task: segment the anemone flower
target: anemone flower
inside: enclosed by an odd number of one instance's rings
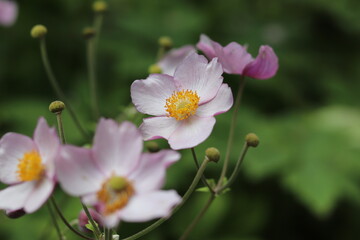
[[[192,53],[196,52],[196,48],[190,45],[187,45],[177,49],[173,49],[166,53],[157,64],[161,69],[163,74],[167,74],[173,76],[176,68],[186,57]]]
[[[0,141],[0,181],[10,186],[0,192],[0,208],[11,212],[22,210],[27,213],[31,213],[39,209],[52,193],[55,185],[55,171],[54,166],[60,143],[54,128],[50,128],[47,124],[45,118],[40,118],[34,133],[33,139],[26,136],[15,133],[8,133],[3,136]]]
[[[162,74],[151,74],[146,80],[135,80],[131,87],[131,96],[134,104],[138,111],[156,117],[145,118],[140,128],[145,140],[150,140],[159,138],[163,138],[167,139],[172,149],[180,149],[191,148],[199,144],[208,138],[211,133],[216,121],[214,116],[229,110],[233,103],[233,98],[231,90],[227,84],[223,84],[222,68],[215,57],[209,64],[204,56],[193,53],[186,58],[177,68],[173,76]]]
[[[267,79],[273,77],[276,73],[278,69],[278,59],[272,48],[270,46],[264,45],[260,47],[258,55],[255,59],[247,52],[247,48],[235,42],[230,42],[227,46],[223,47],[218,43],[212,40],[206,35],[202,34],[196,48],[200,49],[209,59],[217,57],[222,66],[224,71],[229,74],[236,74],[246,76],[257,79]]]
[[[143,141],[140,133],[136,126],[129,122],[125,122],[121,124],[109,119],[101,119],[96,130],[92,149],[82,148],[69,145],[62,146],[59,156],[56,162],[57,175],[62,188],[70,195],[82,197],[83,203],[93,206],[101,214],[104,226],[111,228],[115,227],[121,220],[131,222],[142,222],[157,218],[168,216],[174,206],[180,202],[181,198],[174,190],[160,190],[164,182],[166,168],[179,159],[180,154],[172,150],[165,150],[155,153],[142,153]]]
[[[18,7],[16,2],[7,0],[0,0],[0,25],[6,26],[8,27],[14,24],[18,14]]]

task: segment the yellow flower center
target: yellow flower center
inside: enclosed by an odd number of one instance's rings
[[[97,192],[97,196],[100,201],[104,204],[104,215],[108,215],[113,213],[118,210],[126,206],[129,200],[135,192],[133,187],[131,183],[125,178],[117,176],[114,176],[109,179],[103,183],[102,188]]]
[[[166,98],[166,103],[165,107],[169,117],[173,117],[177,120],[182,120],[186,119],[192,115],[194,115],[196,112],[200,98],[197,94],[196,91],[188,90],[183,90],[172,93],[172,96],[167,99]]]
[[[34,150],[33,151],[27,152],[24,154],[23,158],[19,160],[19,164],[17,166],[18,171],[17,169],[18,178],[22,181],[28,181],[39,180],[43,175],[44,169],[44,165],[42,164],[42,160],[38,152]]]

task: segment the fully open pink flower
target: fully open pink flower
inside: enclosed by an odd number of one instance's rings
[[[156,116],[144,119],[143,123],[140,127],[145,140],[149,140],[159,138],[166,138],[173,149],[182,149],[194,147],[204,141],[210,134],[216,121],[214,116],[229,110],[233,103],[233,99],[231,90],[227,84],[223,84],[222,68],[215,57],[209,64],[206,58],[195,53],[193,53],[186,58],[177,68],[173,77],[165,74],[152,74],[146,80],[135,80],[131,87],[131,96],[137,110],[143,113]]]
[[[173,76],[177,67],[186,57],[192,53],[196,52],[195,48],[191,45],[187,45],[177,49],[173,49],[166,53],[164,56],[158,63],[161,69],[163,74],[167,74]]]
[[[8,133],[3,136],[0,141],[0,181],[10,185],[10,186],[0,192],[0,209],[4,209],[10,212],[22,209],[27,213],[31,213],[37,210],[48,198],[52,193],[55,183],[55,169],[54,171],[55,160],[60,144],[55,129],[49,127],[44,118],[40,118],[34,133],[33,139],[26,136],[15,133]]]
[[[0,0],[0,25],[7,26],[11,26],[15,21],[17,17],[18,11],[18,7],[16,3],[17,2],[6,0]]]
[[[273,77],[276,73],[278,69],[278,59],[276,55],[271,47],[266,45],[260,47],[258,56],[254,60],[252,57],[247,51],[246,47],[242,46],[235,42],[230,42],[227,46],[223,47],[218,43],[212,40],[206,35],[202,34],[196,48],[200,49],[209,59],[217,57],[223,68],[226,73],[233,74],[237,74],[246,76],[257,79],[267,79]]]
[[[143,141],[140,133],[136,126],[129,122],[119,124],[112,120],[101,119],[97,127],[92,150],[68,145],[63,146],[60,152],[60,156],[56,163],[58,178],[63,189],[72,196],[81,196],[85,203],[96,207],[97,211],[102,215],[104,224],[108,227],[115,227],[120,220],[135,222],[147,221],[156,218],[168,216],[173,206],[179,203],[182,198],[173,190],[164,191],[160,189],[163,185],[167,167],[179,159],[180,154],[172,150],[163,150],[157,153],[142,153]]]

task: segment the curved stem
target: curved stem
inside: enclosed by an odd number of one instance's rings
[[[65,138],[63,126],[62,121],[61,112],[57,113],[56,114],[57,121],[59,136],[62,144],[66,144],[66,140]]]
[[[179,240],[185,240],[189,235],[194,228],[199,222],[205,214],[209,208],[215,198],[215,196],[216,195],[212,194],[211,195],[207,202],[199,213],[192,222],[187,228],[183,234],[180,238]]]
[[[99,117],[99,107],[98,103],[97,86],[96,74],[95,53],[95,39],[89,38],[91,39],[88,39],[86,44],[87,60],[87,65],[89,78],[90,90],[90,94],[92,111],[94,119],[97,120]]]
[[[65,95],[61,89],[53,73],[48,57],[46,46],[45,38],[41,38],[40,41],[40,48],[42,60],[49,80],[55,92],[59,98],[61,100],[64,102],[69,112],[71,117],[84,138],[89,139],[88,135],[80,123],[75,113]]]
[[[203,183],[203,184],[207,186],[210,192],[215,193],[214,189],[210,186],[204,174],[201,177],[201,179]],[[197,168],[198,170],[200,166],[198,161],[197,158],[194,146],[193,148],[191,148],[192,155]]]
[[[216,189],[219,189],[223,183],[223,180],[226,175],[227,170],[229,161],[230,154],[232,147],[236,124],[238,112],[240,106],[242,94],[245,84],[245,77],[241,76],[235,102],[234,107],[233,115],[232,116],[230,129],[225,158],[224,163],[221,174],[218,181]]]
[[[60,240],[63,240],[64,239],[59,226],[58,224],[52,208],[50,202],[47,202],[48,211],[49,211],[52,221],[57,233]]]
[[[86,215],[87,215],[88,219],[94,230],[94,234],[97,240],[98,238],[99,240],[101,233],[99,229],[98,226],[94,220],[87,207],[81,200],[80,198],[81,203]]]
[[[190,196],[194,191],[200,180],[207,165],[209,161],[206,157],[198,170],[198,171],[189,188],[184,195],[181,202],[173,209],[170,215],[171,216],[177,212],[184,204]],[[122,240],[132,240],[137,239],[150,232],[161,225],[162,223],[166,221],[169,217],[163,217],[148,227],[133,235]]]

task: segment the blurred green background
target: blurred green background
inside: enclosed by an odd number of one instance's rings
[[[360,239],[360,130],[360,13],[360,2],[356,0],[196,0],[151,0],[108,0],[110,8],[105,17],[99,44],[98,75],[102,116],[115,118],[130,102],[130,84],[136,79],[146,78],[148,66],[155,62],[158,37],[165,35],[172,37],[176,48],[188,44],[196,44],[202,32],[224,45],[232,41],[247,44],[252,55],[256,56],[260,45],[267,44],[273,47],[279,58],[280,69],[274,78],[264,81],[248,79],[238,120],[234,150],[231,156],[232,167],[235,163],[247,132],[256,132],[261,142],[258,148],[249,151],[239,178],[230,192],[218,198],[192,234],[191,239],[257,240],[344,239]],[[48,27],[47,43],[50,60],[57,78],[87,129],[94,129],[95,123],[90,120],[88,85],[85,56],[85,42],[81,34],[83,28],[93,23],[92,1],[54,0],[19,1],[19,17],[15,25],[9,28],[0,27],[0,136],[9,131],[32,135],[38,116],[45,116],[50,124],[55,124],[55,118],[48,111],[48,104],[57,98],[50,86],[41,63],[38,41],[30,37],[30,28],[40,22]],[[14,220],[0,214],[0,239],[57,239],[45,206],[39,212]],[[184,208],[158,229],[142,239],[177,239],[208,198],[206,193],[195,193]],[[166,187],[176,189],[183,195],[196,172],[189,150],[185,150],[181,161],[169,169]],[[231,112],[217,116],[217,123],[211,137],[197,148],[199,159],[207,147],[216,146],[224,153]],[[68,219],[75,219],[80,208],[78,200],[67,197],[57,189],[56,195]],[[86,144],[68,116],[64,113],[65,130],[68,142],[75,144]],[[122,223],[119,228],[121,237],[126,237],[150,224],[135,224]],[[220,171],[220,163],[208,167],[206,176],[217,178]],[[225,81],[236,89],[238,76],[225,75]],[[76,239],[70,232],[67,239]],[[163,147],[166,141],[158,140]]]

